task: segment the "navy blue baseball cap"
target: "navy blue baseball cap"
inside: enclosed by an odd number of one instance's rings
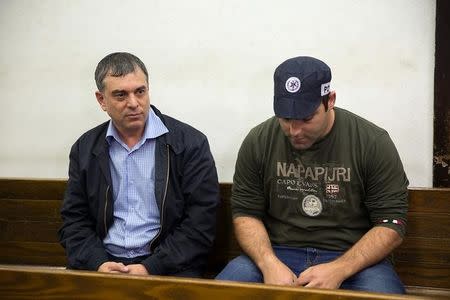
[[[331,72],[330,68],[325,63],[318,59],[306,56],[300,56],[289,59],[285,61],[277,67],[274,73],[274,112],[277,117],[291,119],[303,119],[312,115],[320,105],[322,96],[329,94],[330,90]]]

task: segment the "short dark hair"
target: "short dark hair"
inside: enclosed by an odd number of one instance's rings
[[[117,52],[109,54],[105,57],[99,62],[95,71],[95,79],[97,87],[99,91],[103,91],[105,87],[103,81],[107,75],[117,77],[124,76],[135,71],[136,67],[141,69],[146,76],[146,80],[148,84],[148,73],[146,68],[143,62],[139,58],[132,54],[125,52]]]
[[[328,105],[329,95],[331,94],[325,94],[327,95],[321,96],[321,101],[323,104],[325,108],[325,112],[329,111],[328,110]]]

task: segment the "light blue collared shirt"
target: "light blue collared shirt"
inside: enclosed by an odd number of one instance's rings
[[[156,138],[168,132],[168,130],[157,115],[150,108],[143,135],[140,141],[131,149],[121,140],[116,128],[110,120],[105,140],[109,143],[110,166],[113,189],[113,218],[113,223],[103,241],[106,251],[113,256],[131,258],[150,254],[149,243],[156,235],[160,228],[160,215],[155,196],[155,148]]]

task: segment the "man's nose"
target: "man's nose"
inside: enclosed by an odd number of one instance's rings
[[[137,97],[133,94],[129,94],[131,95],[128,97],[127,105],[131,108],[135,108],[139,105]]]
[[[302,133],[303,127],[303,121],[299,120],[291,120],[289,127],[289,132],[291,136],[296,136]]]

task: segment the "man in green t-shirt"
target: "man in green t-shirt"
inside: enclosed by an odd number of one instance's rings
[[[215,279],[334,289],[338,288],[391,293],[404,293],[404,288],[389,259],[391,253],[402,241],[405,232],[407,208],[407,191],[408,181],[395,146],[385,130],[348,111],[335,107],[336,93],[330,89],[331,71],[325,63],[312,57],[296,57],[283,62],[274,72],[274,116],[252,129],[243,142],[238,155],[233,183],[231,204],[236,237],[245,254],[234,258]]]

